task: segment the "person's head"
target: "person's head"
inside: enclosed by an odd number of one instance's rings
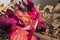
[[[12,18],[14,16],[14,12],[12,10],[8,9],[6,11],[6,15],[10,18]]]
[[[28,2],[27,9],[27,10],[31,11],[34,7],[34,5],[31,1],[29,4]]]

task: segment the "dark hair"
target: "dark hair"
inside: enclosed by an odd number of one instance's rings
[[[12,10],[8,9],[7,9],[6,13],[10,19],[11,18],[14,16],[14,12]]]
[[[31,10],[34,6],[34,5],[31,1],[29,4],[28,2],[27,9],[27,10],[31,11]]]

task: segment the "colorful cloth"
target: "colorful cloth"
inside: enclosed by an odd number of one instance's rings
[[[38,25],[37,26],[42,28],[45,29],[48,27],[43,23],[42,17],[41,19],[41,14],[37,9],[36,7],[35,9],[33,2],[31,0],[29,4],[29,1],[27,7],[26,5],[27,11],[27,13],[32,19],[37,20],[38,20]],[[30,9],[29,7],[30,5]],[[42,24],[41,25],[41,23],[42,23]]]
[[[0,29],[5,30],[9,39],[10,40],[26,40],[30,39],[31,40],[36,40],[34,39],[35,37],[34,35],[33,32],[32,33],[27,31],[23,29],[19,26],[16,25],[17,21],[13,18],[11,18],[3,16],[3,17],[0,18]],[[30,31],[31,31],[31,30],[30,29]],[[31,34],[30,35],[30,33],[31,33]],[[28,35],[29,35],[29,36],[28,37]],[[31,35],[33,36],[30,36]]]

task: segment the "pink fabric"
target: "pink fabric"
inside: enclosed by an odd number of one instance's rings
[[[41,24],[43,21],[41,17],[41,13],[34,6],[33,8],[30,8],[31,11],[29,11],[29,8],[27,7],[27,13],[31,18],[35,20],[38,20],[38,25],[37,26],[42,28],[45,28],[46,30],[47,26],[44,23],[43,24]],[[31,4],[30,6],[32,6]],[[29,2],[28,2],[29,3]],[[29,5],[28,6],[29,6]]]
[[[39,13],[37,13],[35,7],[32,12],[27,10],[27,14],[32,18],[35,19],[36,17]]]
[[[5,18],[1,18],[0,20],[3,22],[3,21],[7,23],[7,24],[10,23],[12,24],[12,27],[8,27],[4,26],[7,30],[5,30],[8,36],[9,40],[34,40],[34,36],[35,37],[33,33],[34,33],[34,30],[32,28],[29,33],[28,31],[22,29],[21,27],[16,25],[17,21],[13,18],[3,17]],[[5,24],[5,23],[2,23],[2,25]],[[32,30],[32,31],[31,32],[31,30]]]
[[[8,34],[8,38],[9,38],[9,40],[35,40],[34,38],[36,37],[37,38],[37,36],[34,36],[34,34],[30,32],[28,32],[17,26],[15,26],[16,27],[16,30],[11,32],[11,33]],[[36,40],[37,40],[37,39]]]
[[[17,26],[15,26],[13,27],[17,29],[8,34],[8,36],[9,40],[27,40],[27,38],[28,32],[23,30],[21,30],[23,29]],[[13,30],[13,29],[12,28],[12,30]]]
[[[36,20],[34,19],[38,20],[38,25],[36,26],[43,28],[45,28],[46,30],[47,26],[43,23],[41,22],[43,22],[43,21],[40,15],[41,13],[39,11],[38,12],[36,8],[33,8],[33,11],[28,11],[27,9],[27,13],[32,19]],[[42,23],[42,24],[41,24],[41,23]]]
[[[2,29],[2,30],[6,28],[6,30],[5,30],[8,36],[9,40],[27,40],[28,36],[27,38],[28,32],[24,30],[20,27],[16,25],[16,20],[13,18],[3,17],[1,18],[0,19],[0,26],[4,27],[0,29]],[[8,27],[3,24],[7,24],[8,26],[9,23],[12,24],[12,27]],[[1,23],[1,21],[2,21],[2,22]],[[10,26],[10,25],[9,24],[9,26]]]
[[[40,17],[40,12],[36,9],[32,3],[32,1],[31,0],[27,0],[28,4],[25,5],[25,6],[27,9],[26,13],[27,11],[27,13],[32,19],[37,20],[38,20],[38,25],[37,26],[41,28],[46,29],[48,27],[43,23],[41,22],[43,22],[41,16]],[[34,32],[34,31],[31,30],[30,34],[29,32],[29,36],[28,40],[30,40]],[[30,5],[29,6],[29,4],[30,4]],[[26,5],[27,5],[27,6],[26,7]],[[34,29],[33,28],[33,30],[34,30]]]
[[[27,0],[27,2],[31,2],[33,0]]]

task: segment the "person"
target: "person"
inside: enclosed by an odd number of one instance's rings
[[[40,15],[42,14],[37,10],[37,8],[34,6],[34,3],[32,2],[32,0],[26,0],[24,1],[24,0],[22,0],[22,3],[26,7],[26,12],[32,19],[35,20],[36,24],[35,26],[33,26],[33,28],[31,27],[32,29],[30,30],[30,32],[29,32],[29,37],[28,40],[31,40],[31,38],[35,31],[37,26],[43,30],[45,30],[43,32],[45,32],[47,28],[47,26],[44,24],[44,22],[42,21],[42,19]],[[26,2],[25,1],[26,1]],[[34,31],[33,31],[34,30]]]
[[[12,6],[10,7],[16,10],[19,10],[23,12],[26,10],[21,6],[21,2],[19,0],[19,4],[17,3],[16,3]]]
[[[33,0],[26,0],[26,2],[23,1],[25,0],[22,0],[22,4],[26,7],[26,11],[29,16],[34,20],[37,20],[38,22],[37,26],[40,28],[42,28],[44,30],[48,29],[47,28],[46,23],[45,25],[41,17],[41,14],[34,5],[35,4],[31,1]]]

